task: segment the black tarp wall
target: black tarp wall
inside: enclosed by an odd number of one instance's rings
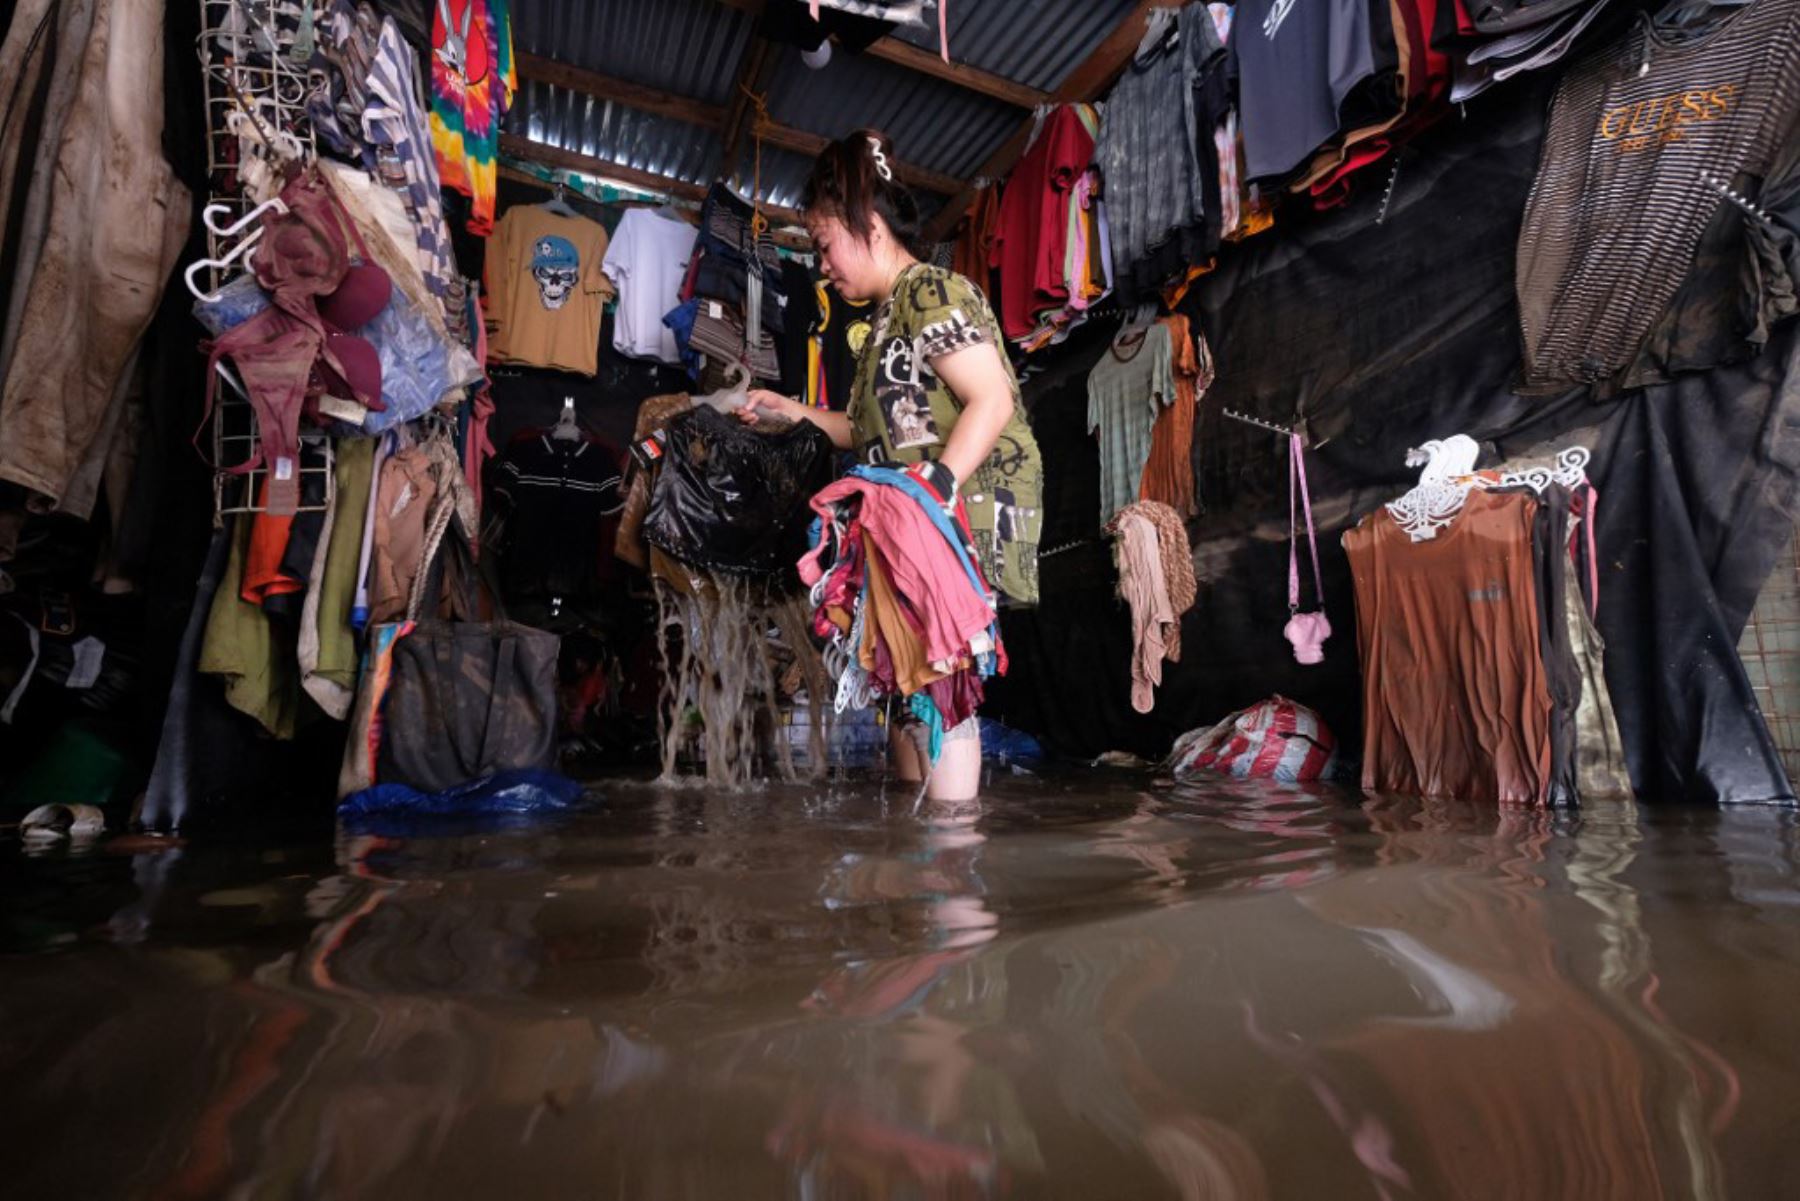
[[[1347,207],[1315,216],[1290,205],[1274,231],[1227,251],[1182,304],[1209,337],[1218,378],[1201,404],[1194,455],[1204,511],[1191,527],[1202,592],[1183,625],[1184,661],[1167,666],[1153,712],[1138,716],[1129,705],[1130,624],[1098,526],[1096,449],[1086,429],[1086,373],[1113,331],[1099,320],[1048,355],[1024,387],[1047,464],[1045,549],[1076,543],[1042,560],[1043,605],[1004,617],[1013,674],[991,690],[994,714],[1079,757],[1117,748],[1160,756],[1175,735],[1278,692],[1315,707],[1352,752],[1361,741],[1353,591],[1339,536],[1355,519],[1417,482],[1404,460],[1407,448],[1461,431],[1484,443],[1483,465],[1531,450],[1580,442],[1594,452],[1588,475],[1599,489],[1600,613],[1608,677],[1635,785],[1645,799],[1791,802],[1794,798],[1734,647],[1792,520],[1800,442],[1796,428],[1796,329],[1786,324],[1754,360],[1599,402],[1582,392],[1550,399],[1518,397],[1511,389],[1520,365],[1513,257],[1553,80],[1484,95],[1400,152],[1390,202],[1382,204],[1388,166],[1375,166]],[[1323,666],[1298,667],[1285,640],[1287,465],[1282,438],[1221,417],[1227,407],[1303,427],[1316,445],[1308,460],[1333,632]],[[1763,194],[1787,228],[1800,228],[1800,204],[1786,185]]]

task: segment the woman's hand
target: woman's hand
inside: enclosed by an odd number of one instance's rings
[[[847,450],[853,446],[852,430],[844,414],[814,408],[792,398],[764,389],[753,389],[747,392],[745,403],[735,411],[741,421],[753,425],[766,418],[794,423],[809,422],[821,429],[838,449]]]
[[[766,389],[750,389],[747,394],[745,403],[736,411],[739,419],[747,424],[754,424],[765,417],[782,418],[792,421],[802,420],[804,407],[791,398]]]

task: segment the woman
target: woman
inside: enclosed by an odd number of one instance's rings
[[[919,212],[909,192],[892,176],[892,144],[877,132],[862,130],[828,146],[819,156],[803,192],[802,207],[824,277],[849,301],[880,300],[861,353],[848,406],[843,413],[826,412],[765,390],[752,391],[741,415],[749,422],[764,414],[815,423],[838,445],[868,462],[901,463],[949,505],[961,496],[986,578],[1003,594],[1021,605],[1038,600],[1037,557],[1042,476],[1041,456],[1019,402],[1018,382],[1002,350],[1001,330],[982,292],[963,276],[921,263],[911,249],[919,233]],[[973,717],[947,733],[936,769],[929,771],[928,795],[937,800],[967,800],[977,794],[980,771],[979,725]],[[929,769],[914,739],[895,729],[890,737],[900,778],[917,783]]]

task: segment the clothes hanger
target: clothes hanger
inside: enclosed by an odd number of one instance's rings
[[[258,205],[228,226],[217,223],[232,212],[233,206],[223,203],[206,204],[202,214],[203,222],[208,230],[221,237],[234,237],[267,212],[286,213],[287,205],[277,197]]]
[[[1419,484],[1385,508],[1413,542],[1430,540],[1454,521],[1472,490],[1528,487],[1540,494],[1554,482],[1574,489],[1587,483],[1585,467],[1592,457],[1587,447],[1573,445],[1557,453],[1553,466],[1530,466],[1520,470],[1476,472],[1475,463],[1481,451],[1477,443],[1466,435],[1456,434],[1446,439],[1429,441],[1407,452],[1406,466],[1423,466]]]
[[[567,217],[576,217],[580,215],[567,203],[565,186],[560,180],[554,183],[554,189],[551,199],[538,206],[544,212]]]
[[[747,388],[751,378],[751,374],[747,365],[740,361],[733,361],[727,367],[728,382],[726,387],[692,399],[694,404],[707,404],[724,413],[730,413],[742,407],[747,401]]]
[[[573,396],[565,396],[562,410],[556,423],[548,435],[553,439],[562,441],[581,440],[585,437],[579,425]]]
[[[1153,300],[1140,303],[1126,313],[1113,340],[1116,345],[1148,330],[1156,321],[1159,310],[1157,302]]]
[[[1754,0],[1672,0],[1651,18],[1657,28],[1671,31],[1689,29],[1717,10],[1745,7]]]
[[[216,303],[222,295],[223,288],[209,292],[201,290],[195,278],[202,270],[213,268],[222,272],[242,258],[247,265],[250,255],[259,243],[261,232],[259,228],[232,247],[230,251],[218,258],[202,258],[189,265],[184,274],[184,283],[191,294],[204,303]]]

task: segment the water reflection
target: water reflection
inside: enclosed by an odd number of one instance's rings
[[[16,1195],[92,1196],[1163,1197],[1704,1197],[1777,1195],[1799,1164],[1787,1130],[1800,1055],[1783,1033],[1800,972],[1792,814],[1643,815],[1629,807],[1558,814],[1342,795],[1327,788],[1187,787],[1136,777],[1007,784],[977,806],[911,816],[856,788],[729,797],[619,787],[597,811],[547,827],[416,837],[344,832],[332,848],[190,848],[152,863],[15,863],[0,875],[0,900],[14,914],[52,909],[33,888],[74,880],[110,903],[54,954],[7,958],[0,1117],[27,1147],[48,1147],[74,1114],[110,1135],[82,1157],[27,1156]]]

